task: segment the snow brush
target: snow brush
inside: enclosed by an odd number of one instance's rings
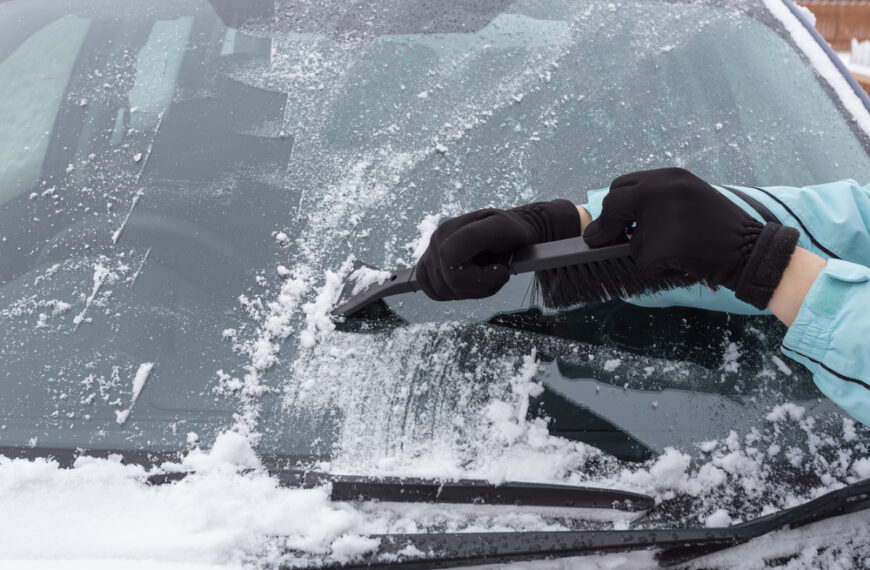
[[[661,279],[649,278],[641,271],[632,258],[628,242],[591,249],[581,236],[524,247],[514,252],[508,264],[510,274],[536,272],[535,290],[547,308],[560,309],[577,305],[603,302],[611,299],[651,293],[687,286],[699,282],[685,274]],[[356,262],[349,278],[344,285],[331,315],[344,318],[360,314],[363,309],[380,304],[369,316],[385,315],[382,299],[390,296],[417,291],[416,268],[394,270],[373,283],[363,283],[352,278],[357,268],[366,267],[376,272],[377,269],[360,262]]]

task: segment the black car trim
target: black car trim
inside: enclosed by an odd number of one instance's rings
[[[797,222],[813,244],[825,253],[830,257],[836,259],[840,259],[842,258],[822,245],[808,230],[799,217],[795,214],[793,210],[780,199],[765,189],[758,187],[752,187],[762,192],[781,205]]]
[[[866,389],[870,390],[870,385],[859,379],[848,376],[836,371],[824,364],[824,363],[798,351],[783,345],[784,349],[790,352],[792,352],[813,362],[819,365],[830,373],[843,380],[860,385]]]
[[[795,528],[829,518],[870,508],[870,479],[864,479],[799,505],[728,527],[714,528],[700,528],[562,531],[547,532],[437,533],[369,535],[379,541],[379,549],[349,564],[333,563],[321,567],[328,568],[384,568],[425,569],[557,558],[590,554],[660,548],[655,557],[662,567],[680,564],[701,556],[738,545],[785,527]]]
[[[649,510],[655,506],[654,498],[642,494],[613,489],[554,484],[511,482],[496,485],[484,480],[474,479],[463,479],[455,481],[440,481],[435,479],[341,475],[294,469],[269,470],[269,474],[277,478],[280,486],[310,488],[331,484],[330,499],[337,501],[377,501],[425,503],[510,505],[523,506],[611,509],[631,512]],[[154,485],[170,484],[186,478],[192,472],[171,472],[148,476],[147,483]]]

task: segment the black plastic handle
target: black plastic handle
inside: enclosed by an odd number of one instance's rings
[[[628,243],[598,248],[590,248],[581,236],[562,240],[543,243],[525,247],[515,252],[509,263],[509,269],[512,274],[518,274],[576,265],[616,258],[631,256]],[[390,276],[380,284],[374,284],[361,291],[353,293],[355,283],[350,281],[346,283],[333,314],[342,317],[346,317],[386,297],[419,290],[416,275],[416,267],[391,272]],[[358,262],[357,267],[365,265]]]
[[[583,264],[621,257],[627,257],[631,256],[629,243],[615,245],[598,248],[590,248],[582,237],[576,237],[563,240],[542,243],[522,248],[516,252],[509,264],[511,274],[517,274]]]

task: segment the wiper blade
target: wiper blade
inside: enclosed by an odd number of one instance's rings
[[[337,500],[375,500],[399,502],[460,503],[506,505],[523,505],[582,508],[612,508],[628,511],[648,510],[654,506],[654,499],[646,495],[618,490],[567,485],[513,482],[496,485],[484,480],[470,479],[443,482],[436,480],[418,478],[376,477],[345,475],[336,475],[288,470],[277,473],[279,480],[288,486],[316,487],[327,482],[332,483],[332,499]]]
[[[865,479],[802,504],[729,527],[632,530],[598,530],[541,532],[445,533],[370,535],[380,541],[379,550],[351,564],[326,566],[330,568],[383,568],[424,569],[524,561],[654,548],[661,548],[656,557],[661,566],[670,566],[744,543],[773,531],[788,527],[794,528],[836,516],[870,508],[870,479]]]
[[[282,487],[311,488],[331,483],[331,500],[347,501],[427,502],[432,503],[508,505],[581,508],[614,509],[626,511],[648,510],[654,506],[654,499],[650,496],[626,491],[568,485],[512,482],[496,485],[484,480],[468,479],[444,482],[430,479],[349,475],[339,475],[292,469],[270,470],[270,474],[277,478]],[[186,478],[188,471],[153,475],[146,480],[153,485],[167,484]]]

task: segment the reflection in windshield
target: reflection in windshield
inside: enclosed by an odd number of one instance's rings
[[[192,1],[138,3],[121,15],[102,5],[6,2],[4,10],[39,10],[17,34],[0,34],[0,119],[0,151],[13,158],[2,167],[0,295],[3,443],[16,446],[180,449],[230,426],[250,436],[263,453],[330,457],[332,467],[366,471],[435,468],[502,479],[498,465],[516,464],[515,478],[614,477],[625,459],[647,459],[671,444],[692,455],[738,453],[750,464],[796,464],[811,439],[824,459],[851,447],[810,438],[813,429],[865,433],[816,399],[804,372],[774,356],[781,331],[768,322],[677,310],[667,313],[614,303],[564,315],[487,322],[495,311],[525,309],[525,302],[498,298],[474,304],[476,314],[409,296],[393,309],[415,324],[336,332],[326,313],[350,254],[382,268],[412,264],[423,234],[442,218],[472,209],[564,196],[582,203],[587,189],[603,187],[619,172],[677,164],[715,181],[749,184],[808,184],[869,173],[864,134],[855,134],[801,59],[772,28],[733,9],[692,4],[531,1],[478,3],[469,18],[442,16],[425,2],[359,5],[360,13],[303,2],[293,18],[266,10],[252,18]],[[771,408],[785,399],[796,404],[770,419]],[[756,443],[772,434],[783,443],[779,450]],[[755,472],[774,481],[777,471],[758,467]]]
[[[40,171],[49,143],[51,130],[78,55],[89,27],[89,21],[70,15],[62,17],[34,33],[0,63],[0,97],[4,103],[0,107],[0,122],[3,126],[4,136],[0,138],[0,155],[4,158],[0,164],[0,205],[37,185],[40,178]]]

